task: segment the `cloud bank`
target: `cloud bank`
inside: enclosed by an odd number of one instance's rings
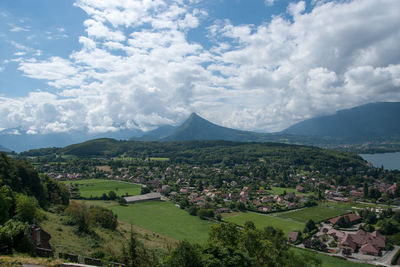
[[[18,69],[27,77],[47,81],[52,90],[45,92],[31,92],[28,96],[21,98],[0,97],[0,128],[22,127],[32,133],[60,132],[86,129],[90,132],[100,132],[139,128],[143,130],[151,129],[160,124],[176,124],[181,122],[193,111],[216,123],[235,128],[263,131],[277,131],[303,119],[370,102],[381,101],[400,101],[400,19],[400,1],[393,0],[314,1],[307,12],[307,4],[303,1],[288,4],[286,12],[258,25],[233,25],[227,18],[207,25],[208,10],[199,8],[195,0],[170,0],[76,0],[75,5],[87,13],[87,18],[83,23],[86,34],[78,38],[82,48],[65,58],[54,56],[42,61],[32,57],[20,60]],[[204,37],[211,46],[190,40],[190,30],[202,27],[208,31]]]

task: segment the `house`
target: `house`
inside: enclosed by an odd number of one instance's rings
[[[343,220],[348,221],[349,224],[352,225],[356,224],[361,222],[361,218],[360,216],[353,213],[349,213],[349,214],[338,216],[330,219],[329,222],[332,226],[336,225],[339,223]]]
[[[264,203],[272,201],[272,199],[268,196],[263,196],[261,199],[262,202]]]
[[[288,236],[289,242],[294,243],[298,241],[300,236],[300,233],[297,231],[293,231],[291,232],[290,232]]]
[[[216,210],[217,215],[218,214],[225,213],[231,213],[232,212],[230,208],[224,207],[226,208],[220,208]]]
[[[50,250],[52,249],[50,243],[51,235],[39,227],[35,226],[31,226],[31,237],[33,245],[37,248],[49,249]]]
[[[380,252],[380,250],[375,247],[371,244],[369,243],[367,243],[363,245],[360,249],[361,252],[366,255],[371,255],[378,256]]]
[[[270,206],[265,206],[261,207],[258,209],[264,212],[268,212],[272,209],[271,208]]]
[[[358,198],[362,197],[363,193],[358,191],[352,190],[351,192],[350,190],[350,195],[353,197]]]
[[[376,231],[370,234],[369,234],[362,230],[358,230],[355,234],[346,233],[346,236],[340,241],[339,246],[341,248],[350,250],[353,254],[358,248],[361,253],[367,255],[373,255],[378,256],[382,250],[386,247],[386,237],[379,232]]]
[[[140,195],[134,196],[124,197],[127,203],[131,203],[144,201],[155,200],[161,200],[161,194],[159,193],[149,193],[147,194]]]
[[[181,188],[179,192],[182,194],[188,194],[188,189],[184,188]]]
[[[254,206],[258,206],[257,207],[262,205],[261,201],[256,199],[254,200],[252,201],[254,202],[252,202]]]
[[[296,188],[297,191],[300,192],[304,192],[305,190],[305,188],[303,186],[299,185],[297,185]]]

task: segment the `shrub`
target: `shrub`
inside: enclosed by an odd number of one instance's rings
[[[7,246],[8,248],[8,253],[12,253],[12,248],[19,252],[31,252],[33,247],[30,236],[29,224],[14,220],[9,220],[2,226],[0,226],[0,247]]]
[[[201,219],[212,218],[214,217],[214,211],[211,209],[199,209],[198,213],[197,214]]]
[[[397,265],[399,263],[400,259],[400,250],[398,250],[396,254],[394,256],[391,261],[391,265]]]
[[[22,221],[32,223],[34,220],[39,221],[43,220],[43,215],[40,211],[38,202],[37,202],[36,198],[21,194],[16,195],[16,208],[15,210],[16,214],[16,218],[22,220]]]

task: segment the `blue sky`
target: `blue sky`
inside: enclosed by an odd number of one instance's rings
[[[190,0],[4,0],[0,2],[0,129],[20,127],[30,134],[88,129],[91,133],[137,128],[148,130],[163,124],[179,124],[193,111],[216,123],[233,128],[262,131],[278,131],[300,120],[375,101],[400,101],[400,53],[398,46],[400,39],[400,2],[396,0],[331,0],[292,1],[288,0],[222,0],[218,1]]]

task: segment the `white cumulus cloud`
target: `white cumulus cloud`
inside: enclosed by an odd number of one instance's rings
[[[211,23],[207,19],[208,10],[199,10],[197,1],[171,0],[76,0],[75,5],[85,11],[88,17],[84,22],[85,34],[79,37],[81,49],[74,51],[67,57],[54,56],[43,60],[32,58],[19,61],[19,69],[25,76],[35,79],[46,80],[54,89],[51,93],[35,92],[23,98],[0,98],[0,128],[24,127],[32,132],[59,132],[85,128],[91,132],[113,131],[122,128],[132,128],[151,129],[160,124],[178,124],[194,111],[216,123],[231,127],[252,130],[275,131],[280,130],[299,120],[374,101],[400,101],[400,51],[397,47],[400,42],[400,2],[396,0],[315,1],[309,8],[304,1],[288,4],[285,14],[274,16],[269,23],[235,25],[225,18]],[[208,30],[208,45],[190,39],[190,30],[202,27]],[[12,44],[25,52],[21,44]],[[266,1],[267,5],[276,1]]]

